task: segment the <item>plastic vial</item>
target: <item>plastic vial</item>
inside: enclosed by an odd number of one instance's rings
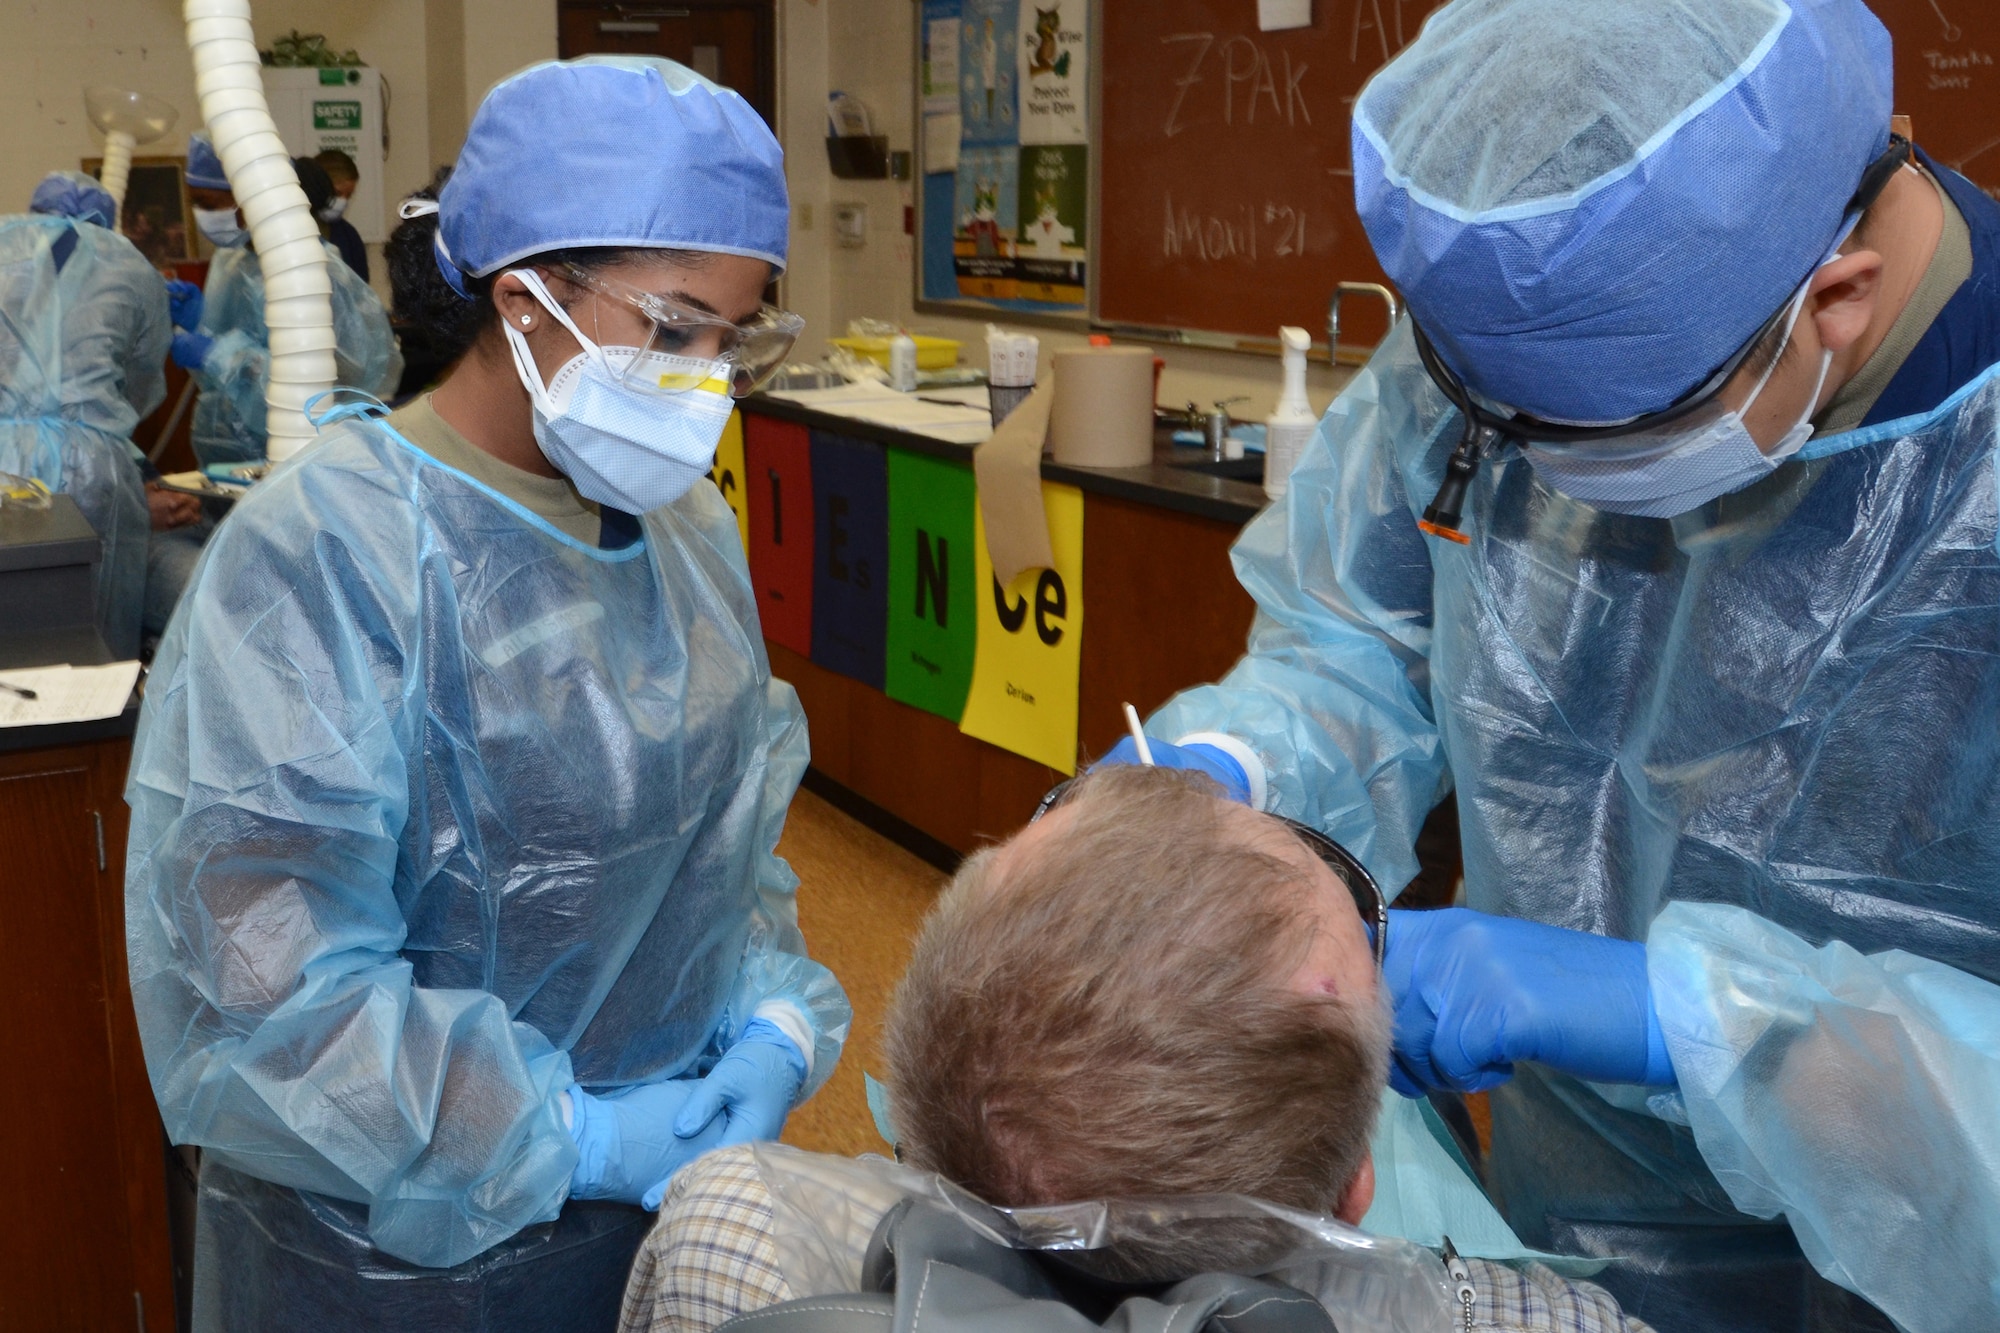
[[[917,389],[917,350],[915,341],[907,332],[899,330],[889,344],[889,375],[891,387],[900,392],[911,393]]]

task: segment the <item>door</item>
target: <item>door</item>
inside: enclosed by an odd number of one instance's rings
[[[560,9],[559,52],[564,59],[591,54],[661,55],[687,66],[715,82],[736,90],[776,130],[775,14],[771,0],[686,0],[676,5],[595,3],[590,0],[565,0]]]

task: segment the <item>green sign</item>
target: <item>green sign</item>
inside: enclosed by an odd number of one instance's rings
[[[961,718],[970,688],[976,647],[975,542],[976,483],[970,467],[892,449],[888,453],[889,567],[884,690],[893,698],[956,722]]]
[[[361,126],[362,104],[357,101],[343,101],[315,100],[313,104],[313,125],[316,130],[359,130]]]

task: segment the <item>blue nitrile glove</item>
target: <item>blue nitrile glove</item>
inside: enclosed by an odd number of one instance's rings
[[[684,1136],[702,1135],[720,1125],[723,1145],[777,1138],[808,1071],[803,1054],[790,1038],[769,1020],[753,1018],[721,1059],[700,1082],[674,1121],[674,1133]]]
[[[669,1180],[678,1169],[723,1143],[720,1128],[688,1138],[674,1133],[675,1119],[700,1083],[693,1079],[678,1079],[630,1087],[599,1097],[573,1084],[568,1090],[572,1113],[570,1131],[580,1155],[571,1177],[570,1197],[585,1200],[612,1200],[657,1210]]]
[[[1216,781],[1230,799],[1242,804],[1251,804],[1251,785],[1242,765],[1237,759],[1218,747],[1203,743],[1177,745],[1149,738],[1149,747],[1156,767],[1203,773]],[[1129,765],[1138,767],[1142,763],[1134,740],[1129,736],[1122,739],[1093,766]]]
[[[172,360],[185,370],[198,371],[203,367],[215,340],[210,335],[177,329],[173,336],[170,349]]]
[[[171,279],[166,284],[170,299],[170,314],[172,324],[182,330],[193,331],[198,329],[203,311],[203,292],[201,286],[185,280]]]
[[[1399,1092],[1414,1098],[1430,1087],[1481,1092],[1509,1079],[1516,1061],[1533,1060],[1588,1081],[1668,1086],[1676,1081],[1650,995],[1645,945],[1464,909],[1391,911],[1385,972],[1395,1008],[1395,1053],[1390,1080]]]

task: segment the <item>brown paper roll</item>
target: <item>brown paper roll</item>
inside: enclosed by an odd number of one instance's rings
[[[996,576],[1004,587],[1025,569],[1053,567],[1054,560],[1041,493],[1040,461],[1053,398],[1050,386],[1038,388],[996,428],[992,436],[974,449],[974,467],[988,550]]]
[[[1050,431],[1053,459],[1067,465],[1107,468],[1141,467],[1151,463],[1153,455],[1153,354],[1148,347],[1110,346],[1059,352],[1053,357],[1055,394]]]

